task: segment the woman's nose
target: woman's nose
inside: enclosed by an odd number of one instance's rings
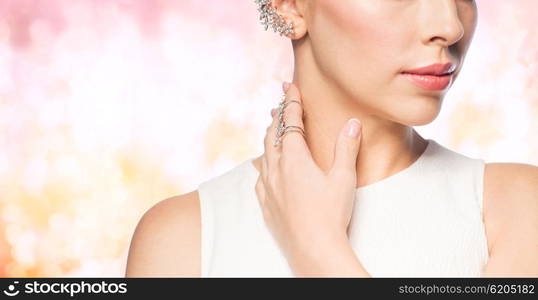
[[[423,42],[426,44],[436,43],[443,47],[448,47],[458,42],[463,37],[465,30],[458,9],[457,0],[428,0],[422,1],[423,5],[423,21],[422,26]]]

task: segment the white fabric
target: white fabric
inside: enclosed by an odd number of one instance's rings
[[[479,277],[488,259],[488,250],[482,211],[484,160],[464,156],[428,139],[428,146],[421,156],[409,167],[382,180],[357,189],[357,195],[349,232],[350,242],[360,261],[372,277]],[[294,277],[292,272],[275,240],[266,226],[256,197],[255,186],[259,174],[250,158],[221,175],[201,183],[198,190],[200,201],[202,232],[202,277]]]

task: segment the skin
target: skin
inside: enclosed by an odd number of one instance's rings
[[[279,12],[288,22],[293,21],[295,34],[291,36],[295,57],[293,83],[287,94],[288,99],[300,101],[303,105],[291,104],[286,108],[284,117],[288,125],[300,125],[306,130],[306,140],[298,133],[287,133],[280,148],[272,148],[276,120],[268,127],[265,141],[265,153],[253,161],[261,175],[256,185],[256,190],[266,223],[284,251],[292,269],[297,276],[340,276],[369,277],[350,245],[345,231],[350,218],[353,189],[377,182],[410,166],[425,150],[426,142],[411,126],[431,123],[439,113],[446,91],[427,91],[416,86],[398,74],[402,71],[436,63],[452,62],[457,65],[454,81],[459,73],[476,27],[477,9],[473,0],[273,0]],[[538,167],[526,164],[507,163],[487,163],[484,176],[484,221],[488,243],[489,259],[482,277],[538,277]],[[200,217],[198,192],[192,192],[163,200],[147,211],[138,224],[132,239],[126,271],[126,277],[179,276],[200,277]],[[352,118],[360,119],[360,137],[346,137],[346,122]],[[297,213],[309,210],[309,214]]]

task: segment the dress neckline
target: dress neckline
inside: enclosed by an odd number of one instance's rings
[[[431,139],[426,139],[427,143],[426,147],[417,159],[408,166],[400,171],[382,179],[364,186],[356,188],[356,191],[359,192],[365,191],[385,185],[389,184],[394,181],[403,176],[410,173],[415,170],[421,165],[423,164],[427,157],[431,156],[431,154],[434,150],[434,148],[438,145],[435,140]],[[246,163],[247,167],[257,176],[259,176],[259,173],[253,163],[254,157],[247,160]]]
[[[412,172],[416,170],[419,166],[423,164],[426,159],[431,156],[431,154],[434,150],[434,149],[437,144],[434,140],[430,139],[426,139],[427,143],[426,147],[417,159],[413,162],[407,167],[389,176],[377,181],[367,185],[360,187],[356,188],[357,192],[365,191],[382,186],[389,184],[394,181],[403,176],[408,175]]]

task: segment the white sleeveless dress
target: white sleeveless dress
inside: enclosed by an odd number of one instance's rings
[[[479,277],[489,257],[482,211],[484,160],[465,156],[442,146],[432,139],[428,139],[428,146],[420,157],[406,169],[374,183],[358,188],[349,233],[350,242],[362,265],[372,277]],[[201,213],[201,277],[294,277],[293,273],[275,240],[266,226],[256,197],[255,186],[259,173],[252,163],[252,157],[223,174],[200,184],[198,189]]]

